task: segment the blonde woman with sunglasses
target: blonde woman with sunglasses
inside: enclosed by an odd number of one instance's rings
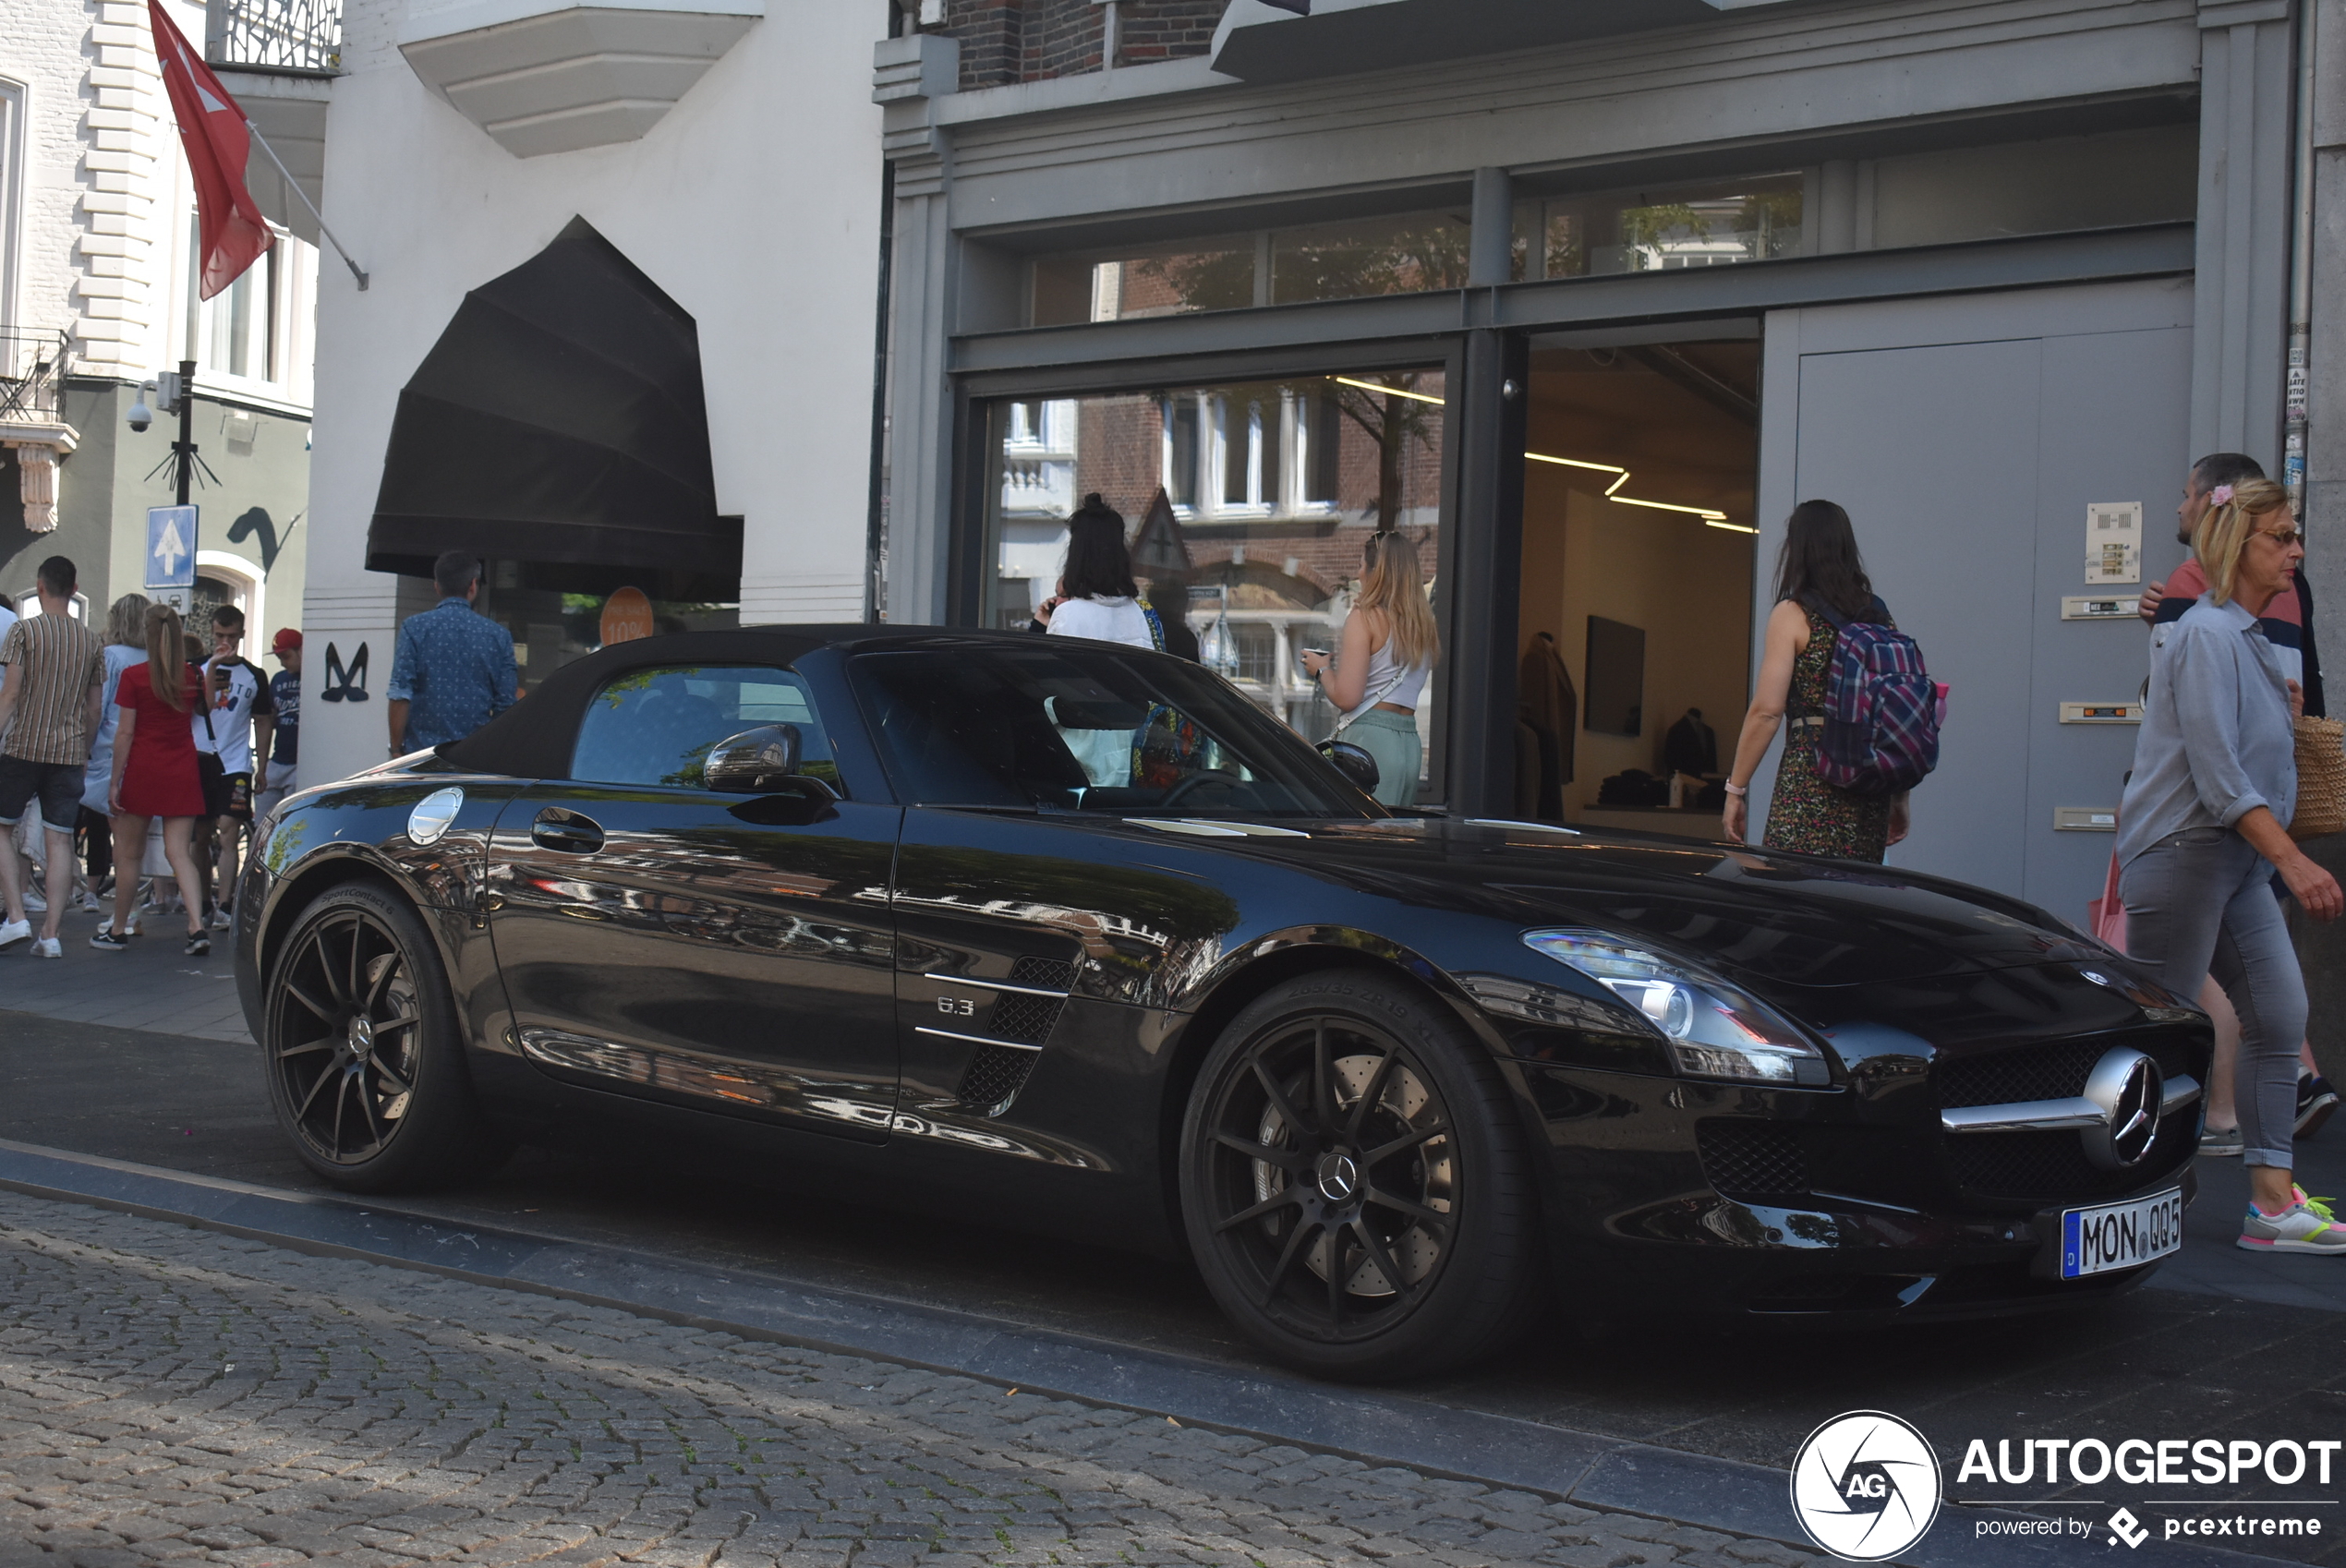
[[[2332,921],[2346,908],[2338,882],[2297,848],[2285,830],[2297,799],[2292,720],[2304,699],[2257,623],[2270,602],[2293,587],[2304,548],[2280,486],[2256,478],[2215,488],[2192,541],[2208,589],[2179,621],[2154,628],[2149,696],[2131,780],[2122,805],[2118,851],[2131,955],[2179,995],[2193,996],[2211,973],[2237,1011],[2243,1030],[2235,1092],[2252,1198],[2238,1244],[2246,1249],[2346,1255],[2346,1235],[2322,1200],[2308,1198],[2292,1178],[2299,1052],[2308,1009],[2304,978],[2268,881],[2275,870],[2311,918]]]
[[[1414,716],[1438,655],[1438,630],[1430,608],[1417,545],[1398,531],[1378,530],[1364,546],[1362,576],[1334,660],[1323,650],[1304,650],[1301,663],[1333,706],[1345,715],[1339,729],[1344,740],[1367,751],[1377,762],[1379,776],[1373,797],[1387,806],[1415,803],[1422,762],[1422,748]]]

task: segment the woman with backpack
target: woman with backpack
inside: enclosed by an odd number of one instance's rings
[[[1725,788],[1724,837],[1735,843],[1747,841],[1748,783],[1790,713],[1790,728],[1776,776],[1764,839],[1767,848],[1878,863],[1908,832],[1908,811],[1905,792],[1862,794],[1829,782],[1820,766],[1829,684],[1840,624],[1895,625],[1863,569],[1851,522],[1842,507],[1826,500],[1798,504],[1790,516],[1777,567],[1777,603],[1767,622],[1760,669]]]
[[[2292,1181],[2299,1053],[2309,1010],[2305,983],[2270,881],[2276,871],[2310,918],[2331,922],[2346,908],[2338,882],[2288,836],[2299,792],[2292,724],[2304,698],[2259,627],[2259,617],[2292,583],[2304,550],[2283,488],[2261,477],[2214,488],[2192,542],[2208,587],[2181,620],[2153,627],[2149,694],[2116,841],[2130,957],[2175,992],[2192,996],[2210,973],[2227,993],[2242,1026],[2234,1091],[2251,1200],[2238,1242],[2243,1248],[2346,1255],[2346,1235],[2322,1199],[2308,1198]]]

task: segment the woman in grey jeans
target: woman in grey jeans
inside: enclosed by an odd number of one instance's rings
[[[2274,869],[2312,918],[2335,920],[2343,902],[2338,882],[2300,850],[2285,831],[2297,797],[2292,716],[2302,707],[2302,691],[2283,675],[2257,619],[2274,597],[2290,590],[2304,550],[2281,487],[2261,479],[2217,488],[2193,543],[2210,588],[2180,621],[2154,628],[2148,706],[2123,803],[2118,849],[2131,954],[2179,995],[2193,996],[2209,973],[2224,987],[2243,1024],[2236,1090],[2252,1200],[2238,1245],[2252,1249],[2346,1254],[2346,1232],[2321,1200],[2309,1199],[2292,1180],[2298,1048],[2308,1015],[2305,986],[2269,881]]]

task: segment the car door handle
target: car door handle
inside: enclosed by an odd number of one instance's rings
[[[604,834],[599,824],[582,814],[556,808],[546,808],[537,814],[531,829],[532,841],[541,848],[557,851],[580,854],[594,853],[604,845]]]

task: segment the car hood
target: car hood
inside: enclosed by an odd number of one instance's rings
[[[1538,925],[1586,925],[1646,939],[1723,970],[1786,985],[1838,986],[2034,965],[2062,959],[2107,962],[2113,955],[2026,902],[1949,880],[1868,865],[1684,840],[1571,834],[1528,826],[1403,817],[1384,822],[1316,824],[1309,838],[1252,838],[1241,852],[1272,856],[1370,892]]]

